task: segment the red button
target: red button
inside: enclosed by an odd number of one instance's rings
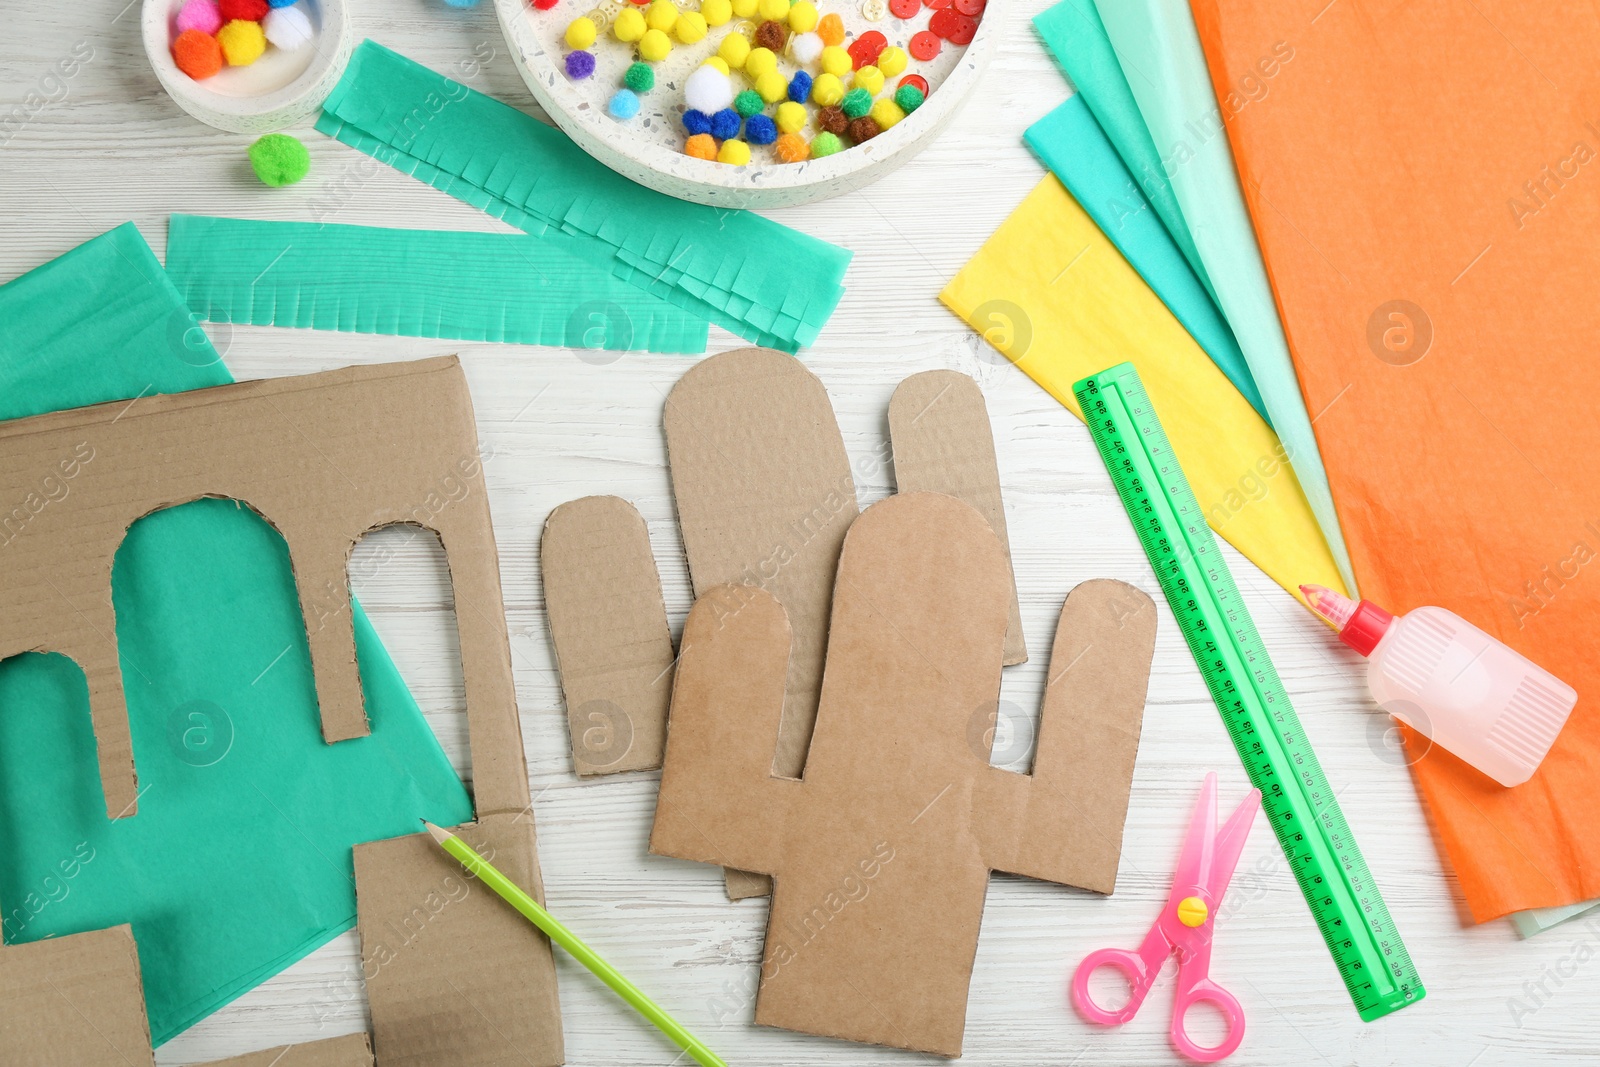
[[[986,6],[986,0],[955,0],[954,8],[962,14],[976,18],[981,16]]]
[[[951,4],[952,0],[924,0],[924,5],[931,10],[938,10],[948,8]]]
[[[865,32],[851,44],[847,50],[853,61],[853,69],[859,70],[863,66],[874,64],[881,53],[887,45],[887,40],[883,33],[874,30]]]
[[[976,32],[977,24],[975,20],[952,9],[945,9],[935,13],[930,19],[929,30],[936,35],[958,45],[965,45],[971,41]]]
[[[929,61],[937,57],[943,47],[939,38],[933,33],[927,30],[923,30],[913,35],[908,45],[908,50],[913,58],[924,62]]]
[[[904,20],[912,18],[921,10],[923,0],[889,0],[889,9],[896,18]]]
[[[951,43],[960,46],[965,46],[972,41],[976,33],[978,26],[977,20],[964,15],[958,14],[952,32],[946,37]]]
[[[900,79],[897,86],[912,86],[919,90],[925,99],[929,92],[929,86],[927,80],[920,75],[916,74],[907,74]]]

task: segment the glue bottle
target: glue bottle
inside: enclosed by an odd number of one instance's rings
[[[1317,584],[1300,586],[1309,606],[1338,631],[1342,641],[1369,659],[1367,681],[1374,698],[1385,711],[1506,787],[1527,782],[1545,757],[1578,699],[1573,688],[1455,613],[1438,607],[1421,607],[1397,617],[1367,600],[1356,602]]]

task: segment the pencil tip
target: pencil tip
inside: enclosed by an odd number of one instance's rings
[[[430,822],[422,818],[422,822],[427,831],[433,838],[437,842],[442,844],[451,836],[449,832]]]

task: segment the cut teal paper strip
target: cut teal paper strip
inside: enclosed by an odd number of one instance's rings
[[[393,229],[343,225],[171,215],[166,269],[188,306],[209,321],[465,340],[672,353],[704,353],[710,328],[706,319],[634,287],[547,240],[529,235]]]
[[[83,673],[60,655],[25,654],[0,662],[0,916],[5,942],[24,943],[131,922],[138,946],[152,1038],[157,1046],[353,926],[356,915],[351,846],[412,833],[420,816],[447,825],[472,818],[471,801],[364,613],[353,604],[354,635],[372,734],[330,746],[323,741],[304,627],[284,541],[261,518],[232,501],[207,499],[156,512],[132,526],[116,557],[111,584],[140,796],[136,815],[107,820]],[[0,288],[0,419],[228,383],[232,378],[137,230],[127,223]]]
[[[619,277],[759,343],[789,351],[812,342],[843,295],[842,280],[850,252],[743,211],[692,204],[643,188],[592,159],[560,132],[511,107],[453,81],[369,40],[355,50],[347,71],[326,102],[316,129],[539,237],[557,231],[577,237],[573,249]]]
[[[1201,347],[1270,426],[1270,420],[1233,333],[1133,179],[1080,93],[1026,130],[1024,142],[1058,178]]]
[[[1165,169],[1123,71],[1123,63],[1107,34],[1093,0],[1062,0],[1033,19],[1034,28],[1090,108],[1141,189],[1196,276],[1215,303],[1216,294],[1174,194]]]
[[[1097,0],[1097,9],[1157,150],[1166,161],[1176,198],[1213,285],[1221,309],[1233,331],[1278,434],[1350,592],[1357,589],[1328,482],[1239,182],[1223,121],[1188,0]]]

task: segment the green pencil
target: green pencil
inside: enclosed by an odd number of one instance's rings
[[[703,1067],[727,1067],[724,1062],[668,1013],[637,988],[537,902],[475,851],[469,844],[450,832],[423,819],[430,835],[471,874],[509,903],[531,922],[592,972]]]

